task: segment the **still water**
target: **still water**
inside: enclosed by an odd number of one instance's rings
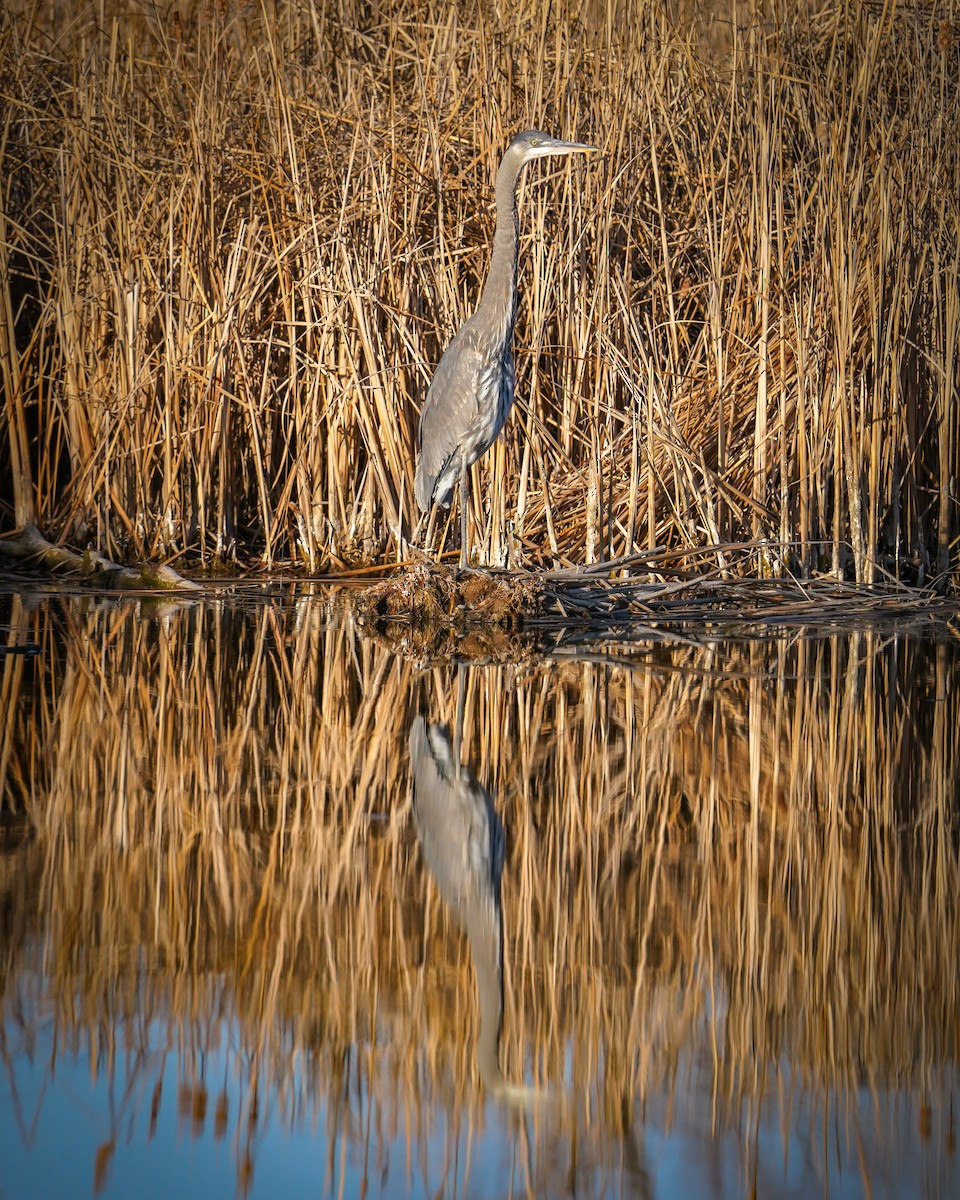
[[[720,629],[661,629],[616,645],[525,647],[514,664],[425,666],[358,632],[345,599],[292,590],[176,605],[37,594],[0,596],[0,643],[37,642],[39,654],[0,657],[0,1197],[501,1197],[960,1197],[957,1154],[960,920],[960,642],[949,626],[727,636]]]

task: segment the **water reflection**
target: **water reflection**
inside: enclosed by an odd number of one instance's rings
[[[0,656],[0,1185],[4,1195],[226,1193],[547,1195],[956,1195],[960,851],[958,646],[869,631],[753,642],[709,636],[623,648],[619,662],[553,661],[422,673],[354,633],[349,617],[294,591],[264,604],[207,603],[152,612],[130,603],[0,597],[0,623],[11,644],[39,643],[39,657]],[[490,891],[461,885],[426,804],[461,787],[488,824],[461,822],[461,880],[488,850]],[[570,1099],[564,1108],[488,1105],[475,1077],[547,1088]],[[445,937],[444,906],[463,924],[466,939]],[[500,820],[508,832],[500,897],[497,846]]]
[[[478,783],[471,769],[460,762],[460,723],[456,751],[446,726],[427,724],[421,715],[416,717],[411,728],[409,743],[413,789],[413,808],[417,831],[424,858],[446,904],[467,933],[476,973],[480,1008],[480,1031],[477,1054],[480,1077],[495,1095],[504,1091],[504,1080],[499,1067],[499,1044],[503,1010],[503,921],[500,885],[504,854],[504,832],[490,793]],[[458,709],[458,722],[462,723],[462,704]],[[459,674],[461,693],[464,678]]]

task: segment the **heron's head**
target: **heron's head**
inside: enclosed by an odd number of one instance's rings
[[[517,157],[519,165],[536,158],[581,153],[599,153],[598,148],[587,144],[559,140],[537,130],[529,130],[515,136],[508,147],[507,155]]]

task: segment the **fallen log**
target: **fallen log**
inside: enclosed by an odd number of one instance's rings
[[[144,563],[133,566],[124,566],[113,562],[95,550],[88,548],[80,552],[50,542],[32,525],[26,525],[20,533],[0,538],[0,558],[20,562],[30,562],[55,575],[79,575],[85,584],[105,589],[148,591],[190,591],[201,590],[201,585],[182,576],[171,567],[161,564]]]

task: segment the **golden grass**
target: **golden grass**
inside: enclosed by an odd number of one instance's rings
[[[606,162],[527,177],[521,192],[522,263],[517,409],[502,445],[477,467],[484,553],[516,562],[583,563],[648,549],[763,540],[764,549],[737,561],[737,572],[828,571],[858,580],[954,578],[960,465],[959,19],[954,0],[927,5],[596,3],[587,6],[395,4],[357,9],[343,2],[265,8],[185,1],[176,7],[12,3],[0,17],[0,372],[4,525],[38,522],[49,533],[144,558],[199,555],[203,562],[255,551],[267,566],[293,558],[314,569],[403,558],[417,518],[411,494],[418,409],[445,341],[475,303],[487,261],[494,166],[511,133],[535,125],[602,145]]]
[[[470,670],[466,693],[463,755],[494,793],[507,835],[504,899],[506,1007],[501,1060],[506,1077],[561,1085],[571,1049],[570,1083],[586,1135],[619,1138],[652,1096],[684,1097],[677,1059],[688,1047],[708,1056],[717,1128],[728,1128],[787,1073],[815,1099],[869,1085],[929,1087],[958,1057],[958,702],[955,649],[866,632],[808,639],[650,643],[619,665],[568,662]],[[406,736],[415,712],[455,720],[456,668],[422,672],[353,634],[348,614],[290,590],[283,602],[149,608],[68,598],[11,614],[17,641],[32,631],[43,652],[33,664],[2,658],[0,805],[6,829],[21,831],[2,858],[2,1000],[9,1018],[30,1023],[52,1010],[63,1048],[91,1046],[108,1072],[132,1046],[143,1052],[137,1096],[150,1095],[152,1021],[176,1033],[186,1113],[207,1098],[198,1067],[215,1012],[236,1019],[239,1041],[234,1065],[250,1110],[230,1113],[239,1145],[253,1145],[268,1102],[287,1120],[323,1105],[354,1130],[373,1113],[423,1152],[442,1110],[480,1121],[474,1052],[478,1018],[470,955],[420,862],[409,806]],[[788,1121],[793,1092],[777,1099]]]

